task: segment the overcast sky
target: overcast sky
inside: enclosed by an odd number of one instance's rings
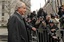
[[[38,10],[41,6],[42,8],[45,4],[45,0],[31,0],[31,11]]]

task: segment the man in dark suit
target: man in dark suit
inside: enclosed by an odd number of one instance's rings
[[[26,23],[23,17],[23,15],[24,15],[26,11],[26,7],[25,3],[19,1],[16,5],[16,10],[14,14],[9,18],[7,26],[8,28],[8,42],[29,42],[28,37],[27,31],[27,27],[35,31],[36,31],[36,28],[35,28],[30,25]]]

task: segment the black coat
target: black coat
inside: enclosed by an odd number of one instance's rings
[[[27,24],[26,23],[23,19],[21,15],[16,12],[9,18],[7,26],[8,28],[8,42],[29,42],[28,37],[27,31],[26,27],[28,27],[32,28],[33,27]],[[18,18],[14,16],[14,14],[18,16],[21,20],[21,23],[18,19]]]
[[[54,36],[55,34],[58,29],[59,28],[55,25],[51,27],[50,25],[47,25],[47,28],[46,28],[48,32],[49,35]],[[51,31],[51,29],[55,29],[55,31]],[[53,32],[54,34],[52,34]]]

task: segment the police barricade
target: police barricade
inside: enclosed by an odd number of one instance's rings
[[[47,32],[47,29],[38,29],[38,34],[39,40],[37,41],[42,42],[49,42],[50,38],[50,37]],[[52,39],[51,40],[52,42]]]
[[[47,33],[46,29],[42,30],[44,29],[39,30],[38,28],[37,30],[34,34],[33,32],[35,31],[32,31],[32,42],[35,37],[36,40],[36,42],[47,42],[48,37],[47,39]],[[43,32],[42,33],[42,31],[43,31]],[[35,36],[34,35],[35,33]]]
[[[36,39],[36,42],[64,42],[64,30],[63,29],[61,30],[61,29],[60,30],[57,30],[55,34],[56,34],[56,36],[52,36],[52,35],[50,35],[47,31],[47,29],[41,29],[41,30],[38,30],[35,32],[35,36],[33,36],[33,34],[32,34],[33,38],[35,38]],[[62,31],[62,34],[61,31]],[[32,32],[32,33],[34,33]],[[52,34],[53,34],[53,33]]]
[[[30,42],[36,42],[34,41],[39,42],[38,31],[39,30],[35,31],[31,31],[32,41]]]
[[[64,42],[64,29],[59,29],[57,32],[58,35],[57,36],[59,35],[60,42]],[[60,30],[60,34],[58,33]]]

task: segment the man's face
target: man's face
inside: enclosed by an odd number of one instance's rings
[[[54,24],[52,23],[50,23],[51,28]]]
[[[19,7],[19,9],[18,9],[20,14],[24,15],[26,11],[26,5],[21,6],[23,7]]]

